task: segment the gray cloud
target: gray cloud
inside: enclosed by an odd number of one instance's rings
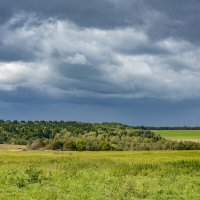
[[[46,0],[42,1],[36,0],[32,0],[28,1],[24,0],[16,0],[14,5],[12,1],[6,0],[0,0],[1,5],[0,9],[1,15],[1,21],[4,22],[14,13],[21,11],[32,12],[37,13],[37,15],[44,18],[53,17],[64,19],[68,19],[72,21],[81,26],[94,27],[99,27],[110,28],[118,26],[124,26],[137,23],[138,24],[142,22],[140,17],[143,7],[144,7],[142,2],[137,0],[133,1],[124,1],[122,4],[122,1],[102,0],[85,0],[84,3],[79,0],[72,0],[74,1],[66,0],[48,1]]]
[[[200,48],[198,44],[194,44],[189,40],[170,37],[164,38],[159,38],[155,41],[151,40],[148,30],[144,28],[142,29],[135,26],[111,29],[106,29],[90,27],[81,27],[68,20],[53,18],[42,19],[33,13],[19,12],[8,20],[0,29],[2,50],[0,66],[0,89],[6,91],[16,90],[21,87],[42,92],[54,97],[59,95],[60,98],[71,97],[88,97],[109,98],[113,97],[126,98],[136,98],[147,97],[173,99],[195,98],[199,98],[200,94],[199,78],[200,72],[200,66],[198,60]],[[13,52],[8,50],[13,48]],[[5,52],[10,52],[8,56]]]
[[[1,5],[0,10],[1,15],[0,38],[0,91],[17,91],[21,88],[46,95],[50,98],[58,97],[62,99],[71,98],[93,97],[98,98],[140,98],[145,97],[171,99],[199,98],[200,94],[199,78],[200,72],[200,65],[198,60],[200,49],[198,33],[199,9],[199,1],[173,1],[173,7],[169,1],[119,0],[88,0],[83,3],[79,0],[71,1],[60,0],[56,1],[34,1],[16,0],[15,5],[10,1],[0,0]]]
[[[194,42],[199,42],[199,38],[198,34],[199,30],[200,10],[200,2],[197,0],[176,0],[172,1],[144,0],[91,0],[85,0],[84,3],[80,0],[72,0],[74,1],[66,0],[49,1],[29,0],[30,1],[22,0],[15,0],[15,4],[10,0],[1,0],[0,12],[1,14],[0,22],[4,23],[15,13],[23,11],[30,13],[36,13],[38,17],[45,19],[51,17],[62,19],[67,19],[82,27],[93,27],[106,29],[110,29],[119,27],[136,26],[141,29],[144,28],[148,31],[149,36],[154,40],[170,37],[176,37]]]
[[[151,21],[153,14],[150,18],[150,24],[148,33],[155,39],[159,38],[172,36],[173,37],[185,40],[188,40],[192,42],[200,42],[199,38],[198,33],[200,30],[199,22],[200,20],[200,1],[196,0],[186,1],[188,0],[184,0],[164,1],[151,0],[149,1],[145,1],[145,2],[149,7],[155,11],[154,20],[155,21]]]
[[[199,23],[200,19],[200,0],[175,0],[171,1],[157,0],[68,0],[40,0],[0,0],[0,114],[0,118],[17,119],[35,119],[97,121],[118,121],[131,124],[146,125],[198,125],[199,113],[200,83],[199,79],[200,73],[199,57],[200,53]]]

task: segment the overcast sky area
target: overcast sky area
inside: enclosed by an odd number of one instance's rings
[[[132,125],[171,126],[193,126],[200,125],[200,40],[200,0],[79,0],[0,0],[0,118],[15,120],[70,120],[98,122],[107,121],[121,122]]]

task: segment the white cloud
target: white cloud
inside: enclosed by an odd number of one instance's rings
[[[84,55],[77,53],[73,54],[75,55],[69,56],[65,59],[63,60],[67,63],[72,64],[83,64],[83,65],[88,63],[87,60],[87,59]]]
[[[12,19],[0,29],[2,37],[1,42],[5,45],[21,47],[33,52],[34,56],[34,60],[27,62],[24,61],[0,62],[0,90],[13,90],[19,87],[26,87],[44,91],[52,95],[90,96],[105,97],[109,97],[113,96],[126,98],[133,97],[149,97],[175,99],[192,98],[200,97],[200,65],[198,59],[200,51],[199,47],[184,40],[169,38],[155,42],[151,42],[146,32],[133,27],[121,29],[105,30],[94,28],[80,28],[74,24],[68,21],[53,19],[44,20],[37,23],[38,19],[32,15],[20,14]],[[27,23],[14,29],[12,27],[15,23],[27,17]],[[158,54],[145,51],[145,49],[158,49],[168,53]]]

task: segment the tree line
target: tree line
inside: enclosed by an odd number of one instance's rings
[[[86,123],[71,121],[66,122],[64,121],[8,121],[0,120],[0,143],[13,144],[19,144],[28,145],[32,149],[44,149],[61,150],[84,151],[105,151],[114,150],[118,151],[131,150],[191,150],[200,149],[200,143],[190,142],[180,142],[167,140],[159,135],[156,134],[149,130],[141,129],[119,123]]]

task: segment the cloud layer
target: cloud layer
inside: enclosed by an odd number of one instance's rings
[[[100,98],[141,98],[145,97],[181,100],[181,99],[196,98],[200,97],[200,86],[199,82],[200,70],[200,65],[198,59],[200,51],[199,42],[195,43],[183,34],[182,37],[177,37],[180,33],[174,35],[162,35],[162,28],[158,30],[153,30],[154,24],[162,20],[167,24],[170,20],[168,15],[144,5],[144,13],[140,19],[144,22],[140,24],[135,22],[127,26],[123,26],[113,23],[114,27],[109,28],[101,26],[84,26],[84,22],[80,25],[74,20],[52,16],[41,17],[35,12],[17,11],[4,22],[0,28],[0,91],[13,91],[22,88],[48,95],[53,98],[85,97]],[[120,1],[105,1],[104,3],[111,4],[118,10],[122,5],[128,10],[127,4]],[[174,23],[169,24],[173,26],[181,21],[177,19]],[[145,4],[138,4],[135,0],[135,5],[143,5]],[[161,37],[157,37],[156,34],[161,34]],[[179,31],[174,28],[175,32]]]
[[[194,0],[98,0],[39,0],[0,0],[0,118],[32,120],[36,119],[96,121],[119,121],[131,124],[146,125],[199,125],[200,109],[200,66],[199,62],[200,48],[199,26],[200,16],[200,0]]]

